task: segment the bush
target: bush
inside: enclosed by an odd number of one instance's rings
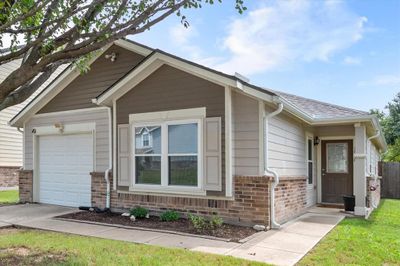
[[[160,216],[161,221],[166,221],[168,222],[173,221],[177,221],[180,217],[179,213],[178,213],[175,211],[167,211],[163,213]]]
[[[217,216],[213,216],[211,220],[209,221],[210,225],[211,228],[214,229],[220,228],[223,224],[223,219]]]
[[[130,209],[130,215],[136,216],[134,217],[136,218],[146,218],[146,217],[148,214],[148,210],[145,208],[141,207],[138,207]]]
[[[207,220],[203,217],[197,216],[190,214],[188,216],[189,220],[194,228],[195,228],[195,230],[200,232],[208,230],[214,230],[221,227],[223,224],[223,219],[217,216],[214,216],[210,219],[212,220]]]
[[[198,231],[203,231],[207,229],[208,228],[208,224],[205,218],[203,217],[197,216],[190,214],[188,216],[189,220],[194,228]]]

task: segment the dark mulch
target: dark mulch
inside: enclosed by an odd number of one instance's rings
[[[134,222],[129,219],[129,217],[124,217],[119,214],[107,212],[108,213],[82,212],[73,213],[60,216],[58,218],[65,218],[77,220],[97,222],[103,223],[146,228],[166,230],[193,234],[210,236],[228,239],[232,241],[238,241],[247,237],[257,232],[253,228],[233,225],[227,224],[223,224],[220,228],[213,230],[209,230],[200,232],[193,228],[188,219],[180,218],[179,220],[171,222],[162,222],[158,216],[151,216],[147,219],[138,219]]]

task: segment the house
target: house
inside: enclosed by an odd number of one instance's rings
[[[22,133],[16,128],[9,126],[8,123],[18,112],[50,82],[59,74],[60,70],[57,70],[31,97],[22,103],[5,109],[0,111],[0,188],[18,186],[18,181],[16,171],[22,167],[23,148],[22,139]],[[0,82],[4,80],[10,73],[19,67],[21,63],[21,59],[16,59],[0,66]]]
[[[377,164],[380,154],[386,150],[386,144],[376,117],[363,112],[255,86],[239,75],[231,76],[149,47],[127,40],[119,40],[101,50],[91,63],[91,70],[83,76],[75,69],[66,69],[44,90],[10,121],[11,126],[23,128],[24,148],[23,170],[19,171],[21,200],[69,206],[91,206],[121,210],[140,205],[154,211],[169,209],[206,215],[219,215],[227,222],[251,225],[260,224],[275,227],[303,213],[309,207],[319,203],[334,205],[343,203],[342,195],[355,195],[355,215],[367,216],[379,202],[379,183]],[[115,61],[109,60],[109,54],[116,54]]]

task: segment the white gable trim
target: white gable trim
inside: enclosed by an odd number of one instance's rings
[[[35,114],[74,80],[81,74],[76,68],[70,68],[67,69],[59,76],[47,87],[44,90],[44,91],[35,98],[16,116],[8,123],[12,126],[19,127],[23,127],[23,122],[25,121]],[[98,54],[94,58],[90,60],[89,65],[93,63],[108,49],[114,44],[121,47],[129,50],[133,52],[138,53],[145,56],[149,55],[152,51],[144,47],[129,41],[122,39],[114,42],[102,48]]]

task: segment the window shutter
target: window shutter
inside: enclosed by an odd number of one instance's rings
[[[204,127],[204,185],[206,190],[211,191],[221,191],[222,187],[221,160],[221,117],[214,117],[212,118],[207,118],[206,117]]]
[[[123,125],[119,125],[118,128],[118,185],[121,186],[129,186],[129,175],[130,177],[129,171],[130,167],[129,166],[130,159],[129,152],[130,151],[129,144],[130,143],[129,138],[129,125],[125,124]]]

